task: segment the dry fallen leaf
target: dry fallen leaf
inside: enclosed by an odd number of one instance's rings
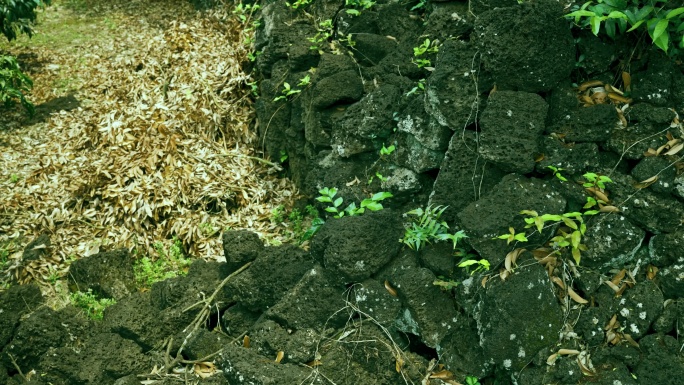
[[[276,356],[275,363],[280,363],[284,357],[284,352],[282,351],[278,351]]]
[[[384,282],[384,286],[385,288],[392,296],[397,297],[398,295],[397,291],[391,285],[388,280],[385,280]]]
[[[577,294],[572,288],[568,287],[567,290],[568,296],[576,302],[580,304],[586,304],[589,302],[588,301]]]

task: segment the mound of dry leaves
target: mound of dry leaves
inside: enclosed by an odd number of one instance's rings
[[[37,105],[57,96],[49,85],[57,67],[62,75],[83,79],[75,95],[81,102],[81,108],[51,114],[44,122],[31,125],[8,122],[0,131],[0,241],[15,240],[12,247],[15,268],[24,245],[41,233],[49,233],[52,243],[50,258],[27,269],[13,269],[23,281],[44,277],[51,271],[64,271],[67,258],[80,258],[104,250],[123,247],[151,252],[153,243],[177,237],[194,257],[222,259],[220,232],[227,228],[248,228],[267,238],[277,237],[277,230],[269,219],[273,208],[281,204],[288,206],[297,192],[289,180],[277,178],[278,165],[259,158],[251,146],[257,141],[250,130],[254,116],[247,84],[253,80],[242,68],[250,48],[243,43],[250,33],[227,5],[201,14],[185,1],[103,1],[82,18],[105,14],[118,25],[109,39],[87,39],[65,50],[50,47],[9,49],[14,56],[28,50],[41,65],[30,74],[36,83],[31,98]],[[69,12],[58,3],[44,12]]]

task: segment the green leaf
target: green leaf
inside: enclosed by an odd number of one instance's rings
[[[585,214],[583,215],[588,216],[595,215],[600,213],[600,211],[596,210],[589,210],[583,213]]]
[[[371,199],[374,201],[381,201],[387,198],[390,198],[394,196],[389,192],[379,192],[375,194],[374,194]]]
[[[562,219],[565,225],[569,227],[574,230],[577,230],[578,228],[577,224],[572,220],[568,218],[563,217]]]
[[[666,30],[670,20],[664,19],[659,21],[658,22],[655,27],[654,31],[652,35],[652,38],[654,42],[658,41],[665,31]],[[660,47],[665,51],[668,51],[666,50],[668,49]],[[656,43],[656,45],[661,46]]]
[[[338,212],[338,209],[334,207],[329,207],[325,208],[326,213],[327,212],[336,213]]]
[[[669,35],[667,33],[661,34],[658,39],[654,41],[654,44],[667,53],[669,46]]]
[[[644,23],[644,20],[638,20],[633,26],[632,24],[632,28],[628,29],[627,32],[631,32],[638,28]]]
[[[623,12],[617,11],[611,11],[607,16],[607,18],[612,19],[626,19],[627,17]]]
[[[581,239],[582,233],[581,235],[580,231],[573,231],[571,235],[571,243],[573,248],[577,248],[579,246]]]
[[[572,255],[575,262],[579,267],[580,264],[580,250],[578,249],[572,249]]]
[[[323,203],[332,202],[331,198],[327,196],[320,196],[316,198],[314,198],[318,201]]]
[[[371,200],[369,201],[364,205],[365,200],[363,201],[361,205],[362,208],[367,208],[372,211],[378,211],[383,209],[383,208],[382,204],[375,202]]]
[[[514,238],[516,241],[523,242],[527,242],[528,240],[525,235],[524,233],[517,233],[519,234],[515,234]]]
[[[670,19],[684,13],[684,7],[680,7],[670,11],[666,16],[666,19]]]
[[[606,21],[605,26],[606,33],[610,38],[614,40],[615,38],[616,31],[615,24],[615,19],[611,19]]]
[[[333,202],[334,207],[338,207],[342,204],[343,200],[343,199],[344,198],[340,197]]]
[[[601,20],[599,17],[595,16],[594,16],[590,18],[590,22],[592,33],[597,36],[599,32]]]

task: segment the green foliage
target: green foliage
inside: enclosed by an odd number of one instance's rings
[[[321,44],[326,42],[333,34],[334,27],[333,26],[332,19],[328,19],[319,23],[319,25],[317,28],[317,32],[315,36],[307,38],[312,44],[308,49],[316,51],[320,49]]]
[[[385,177],[381,174],[378,172],[376,172],[375,176],[371,176],[368,181],[368,185],[372,184],[373,181],[376,176],[381,182],[384,182],[390,179],[389,177]]]
[[[554,236],[550,241],[552,247],[559,252],[565,249],[570,249],[572,256],[578,266],[580,264],[581,256],[581,251],[586,251],[587,247],[582,242],[582,238],[585,234],[587,228],[583,218],[583,213],[577,212],[564,213],[559,215],[553,214],[547,214],[539,215],[536,211],[528,210],[523,210],[519,213],[529,217],[524,218],[526,224],[525,228],[535,228],[537,232],[541,233],[547,226],[561,225]],[[528,242],[525,234],[516,234],[513,228],[509,226],[509,234],[505,234],[497,237],[497,239],[506,239],[509,244],[514,240],[521,242]]]
[[[10,176],[10,183],[15,184],[21,179],[19,175],[14,173],[13,172]]]
[[[424,78],[419,80],[417,86],[412,88],[412,89],[404,95],[407,96],[407,97],[417,93],[420,91],[420,92],[424,92],[425,88],[425,80]]]
[[[439,50],[438,45],[437,47],[438,41],[436,40],[425,39],[421,45],[413,48],[414,56],[413,63],[418,66],[418,68],[428,67],[431,66],[431,60],[424,57],[430,54],[436,54]]]
[[[428,206],[424,211],[422,208],[412,210],[404,214],[404,216],[414,216],[413,220],[409,224],[405,224],[405,232],[404,237],[399,241],[410,247],[411,249],[418,250],[425,245],[434,241],[438,241],[451,240],[455,249],[459,240],[467,237],[462,229],[454,234],[449,234],[449,227],[446,222],[439,219],[448,206]]]
[[[283,163],[287,161],[289,157],[287,151],[283,150],[280,150],[279,155],[279,159],[280,163]]]
[[[418,0],[417,4],[415,4],[411,9],[410,7],[410,11],[423,10],[425,9],[427,4],[427,0]]]
[[[335,198],[338,191],[336,188],[326,188],[319,190],[320,196],[316,198],[317,202],[326,203],[330,205],[324,209],[325,211],[333,214],[335,218],[340,218],[346,216],[354,216],[363,214],[366,209],[373,211],[378,211],[384,209],[380,202],[393,196],[390,192],[379,192],[375,194],[370,198],[362,200],[359,207],[353,202],[344,209],[340,209],[344,199],[341,197]]]
[[[32,27],[37,17],[35,10],[38,7],[50,4],[51,0],[0,0],[0,30],[5,36],[10,41],[16,38],[19,33],[26,33],[29,37],[33,35],[33,31]]]
[[[273,99],[274,102],[277,101],[285,99],[289,99],[292,95],[296,95],[302,91],[299,89],[292,89],[289,83],[285,82],[283,84],[283,90],[281,91],[281,95]]]
[[[474,376],[466,376],[466,385],[481,385],[478,378]]]
[[[292,241],[300,245],[311,238],[320,228],[324,224],[324,220],[320,217],[317,209],[311,205],[306,206],[303,213],[297,209],[293,209],[288,215],[284,207],[281,205],[272,210],[271,221],[276,224],[287,227],[287,238]]]
[[[313,3],[313,0],[298,0],[292,3],[286,2],[286,6],[291,8],[295,10],[306,7],[307,6],[312,3]]]
[[[11,56],[0,56],[0,101],[7,107],[12,106],[18,99],[23,107],[32,115],[35,110],[33,104],[27,100],[25,94],[29,92],[33,84],[32,80],[25,74],[21,70],[15,58]]]
[[[137,260],[134,266],[134,272],[136,280],[141,287],[149,288],[154,283],[181,275],[185,275],[190,264],[191,260],[184,255],[181,241],[175,238],[173,244],[166,250],[161,242],[157,242],[153,246],[158,257],[154,260],[146,256]]]
[[[470,275],[483,271],[490,271],[490,263],[485,259],[468,259],[458,264],[458,267],[463,268],[469,271]]]
[[[380,153],[381,157],[390,155],[394,152],[396,148],[394,145],[390,145],[389,147],[385,147],[384,143],[383,146],[380,151]]]
[[[669,1],[663,0],[597,0],[597,4],[590,0],[564,17],[574,19],[574,23],[582,27],[589,27],[594,35],[598,35],[603,24],[606,35],[614,39],[617,34],[622,34],[636,30],[646,30],[654,44],[663,51],[672,55],[676,55],[681,52],[680,49],[684,49],[684,7],[665,9]]]
[[[586,173],[582,175],[587,181],[583,183],[583,187],[588,188],[592,188],[605,189],[605,184],[613,182],[609,177],[592,173]]]
[[[547,166],[553,173],[554,176],[558,179],[565,182],[568,180],[559,172],[565,170],[562,168],[557,168],[553,166]]]
[[[353,16],[357,16],[361,14],[361,10],[367,10],[371,8],[377,2],[370,0],[346,0],[345,6],[349,7],[353,7],[353,9],[346,9],[346,13]]]
[[[104,311],[104,309],[116,303],[114,299],[103,298],[99,299],[93,294],[91,288],[86,292],[78,292],[72,293],[69,297],[70,302],[76,307],[82,309],[84,315],[89,318],[95,320],[102,320]]]

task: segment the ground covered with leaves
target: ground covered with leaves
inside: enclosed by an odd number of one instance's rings
[[[223,259],[220,235],[225,229],[251,228],[265,238],[279,241],[278,225],[271,220],[274,207],[289,206],[296,195],[296,188],[279,173],[279,165],[260,158],[253,148],[256,140],[250,128],[254,120],[249,84],[253,79],[242,69],[249,53],[249,32],[230,6],[200,13],[185,1],[101,1],[61,0],[40,12],[35,36],[0,44],[0,50],[16,56],[35,84],[30,98],[37,107],[36,116],[29,118],[20,107],[0,110],[0,244],[4,280],[11,274],[23,283],[34,280],[45,282],[65,274],[69,261],[123,246],[144,255],[154,255],[155,245],[181,242],[187,253],[203,259]],[[49,256],[17,269],[23,248],[40,233],[48,233],[52,243]]]

